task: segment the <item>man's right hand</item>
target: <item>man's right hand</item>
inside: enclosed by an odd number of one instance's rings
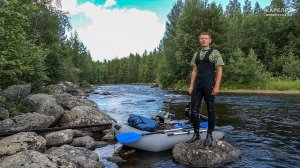
[[[189,91],[188,89],[189,94],[192,94],[193,88],[194,87],[189,87]]]

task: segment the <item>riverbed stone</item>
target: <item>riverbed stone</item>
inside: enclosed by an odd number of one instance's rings
[[[213,142],[213,146],[211,147],[203,147],[203,142],[202,142],[198,140],[193,143],[180,143],[174,146],[173,151],[172,150],[173,156],[175,161],[185,164],[192,167],[218,167],[224,165],[224,164],[233,162],[237,160],[241,157],[242,153],[239,149],[224,141],[218,140]]]
[[[95,102],[85,99],[80,98],[67,93],[65,93],[58,95],[56,98],[56,102],[62,106],[63,107],[69,110],[77,106],[88,106],[92,107],[97,108],[97,104]]]
[[[27,113],[10,118],[0,121],[0,132],[18,131],[30,129],[39,128],[46,128],[53,124],[55,121],[55,117],[51,116],[47,116],[47,115],[34,112],[35,113]]]
[[[28,96],[31,90],[31,85],[13,85],[11,86],[10,86],[4,90],[3,91],[1,94],[1,96],[4,96],[7,100],[14,101],[20,100]]]
[[[60,121],[60,125],[65,126],[85,125],[99,124],[106,123],[113,123],[113,122],[110,116],[96,108],[87,106],[77,106],[72,109],[68,111],[67,111],[63,114],[61,119]],[[89,128],[90,131],[101,131],[105,128],[97,127],[94,128]]]
[[[28,150],[33,150],[41,152],[45,150],[46,142],[46,140],[41,136],[33,132],[20,132],[22,133],[15,134],[4,138],[0,140],[0,157],[5,156],[12,155],[21,151]]]
[[[0,158],[0,167],[3,168],[21,168],[19,167],[26,168],[46,168],[44,167],[51,168],[59,168],[57,167],[66,168],[80,168],[77,165],[65,159],[62,159],[55,156],[51,155],[44,154],[37,151],[31,150],[26,150],[10,156]]]
[[[46,142],[47,147],[58,146],[60,146],[64,144],[70,144],[72,142],[74,135],[74,131],[70,129],[65,129],[67,130],[64,130],[53,132],[48,133],[44,136],[47,142],[47,144]]]
[[[77,164],[78,165],[83,168],[100,168],[104,167],[103,163],[99,161],[99,156],[95,153],[94,152],[82,147],[75,147],[68,145],[64,145],[60,147],[51,148],[45,153],[56,156],[62,159],[65,159]]]

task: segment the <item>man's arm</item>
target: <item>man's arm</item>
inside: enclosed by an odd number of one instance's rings
[[[194,84],[197,72],[197,67],[195,66],[193,66],[191,77],[190,85],[189,92],[191,94],[193,90],[194,86]]]
[[[218,66],[216,69],[216,76],[215,85],[212,92],[212,95],[216,95],[220,92],[219,91],[220,84],[222,77],[223,70],[222,72],[223,67],[222,66]]]

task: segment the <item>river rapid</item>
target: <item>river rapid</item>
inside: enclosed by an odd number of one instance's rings
[[[239,161],[225,166],[228,167],[300,167],[300,96],[275,95],[241,94],[224,94],[216,96],[217,126],[224,126],[231,125],[235,129],[226,132],[224,140],[241,149],[243,155]],[[99,108],[121,123],[126,123],[129,115],[132,113],[148,117],[155,115],[160,111],[165,111],[175,114],[174,119],[184,119],[184,113],[185,103],[191,100],[189,95],[168,91],[160,88],[141,85],[112,85],[108,86],[99,86],[96,91],[101,94],[91,94],[88,98],[98,104]],[[121,147],[120,143],[101,148],[95,150],[106,167],[112,168],[117,167],[178,167],[187,167],[181,164],[178,164],[172,161],[172,151],[167,151],[155,153],[136,150],[135,158],[122,165],[118,165],[107,161],[106,158],[112,155],[117,148]],[[201,109],[201,113],[207,115],[204,104]],[[112,95],[101,95],[106,91],[110,92]]]

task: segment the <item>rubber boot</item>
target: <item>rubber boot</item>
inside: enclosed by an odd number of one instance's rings
[[[204,147],[212,147],[213,142],[212,131],[213,130],[208,130],[207,132],[207,136],[204,142]]]
[[[198,114],[194,114],[193,119],[194,136],[193,136],[191,140],[187,141],[191,143],[197,141],[195,140],[200,140],[199,124],[200,120],[199,121],[199,116]]]

